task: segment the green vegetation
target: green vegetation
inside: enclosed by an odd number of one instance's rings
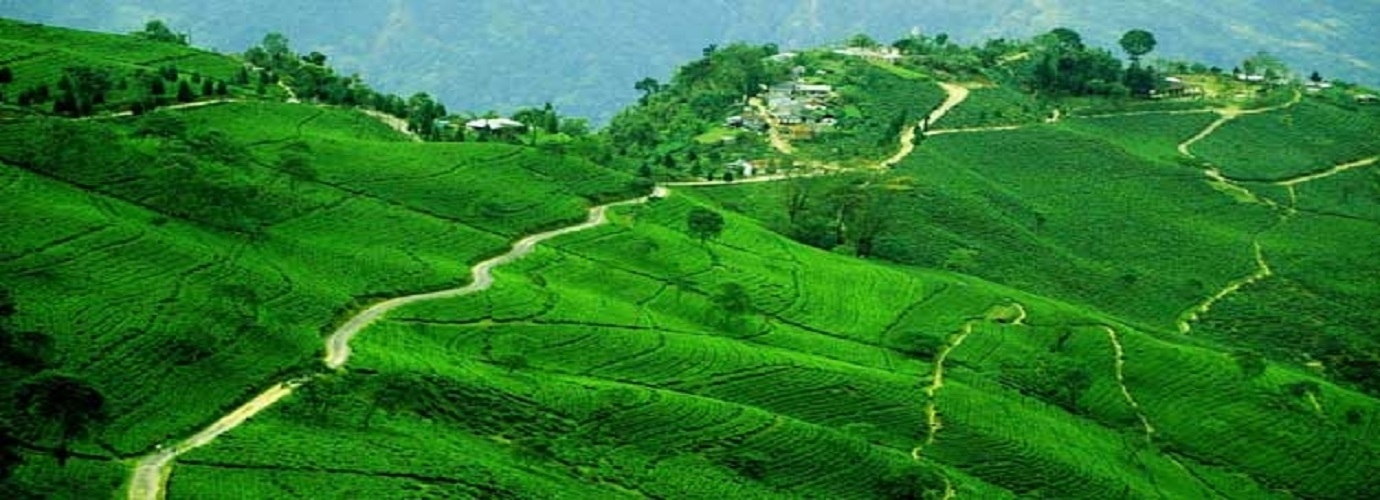
[[[831,105],[839,117],[836,126],[823,128],[807,140],[795,141],[802,157],[830,162],[869,161],[874,163],[895,153],[899,146],[897,138],[901,131],[915,124],[944,100],[943,91],[929,79],[917,75],[903,76],[887,70],[888,66],[881,66],[857,59],[828,53],[816,55],[807,54],[795,62],[809,69],[822,68],[828,73],[820,80],[834,85],[839,97]]]
[[[995,126],[1026,125],[1040,122],[1050,117],[1049,105],[1034,99],[1030,95],[1009,87],[982,87],[971,90],[968,99],[930,128],[934,129],[965,128]]]
[[[84,116],[106,111],[142,111],[171,103],[246,94],[251,89],[232,81],[242,68],[238,61],[209,52],[159,40],[163,35],[140,38],[53,28],[0,19],[0,47],[5,55],[1,62],[9,78],[2,78],[4,102],[62,115]],[[205,82],[212,82],[211,93],[193,93],[190,88],[204,89]],[[184,85],[190,94],[179,95],[178,89]]]
[[[1365,426],[1331,427],[1282,386],[1313,379],[1275,366],[1254,382],[1240,376],[1232,360],[1207,348],[1172,343],[1112,322],[1126,350],[1126,383],[1157,430],[1150,448],[1118,388],[1107,333],[1091,325],[1103,321],[1078,309],[957,275],[869,264],[787,243],[745,219],[727,214],[722,242],[701,246],[683,220],[699,207],[691,195],[679,193],[652,206],[630,210],[613,225],[563,239],[499,273],[498,286],[485,294],[408,307],[361,338],[350,371],[328,378],[333,396],[323,408],[298,397],[185,459],[195,466],[174,473],[173,487],[205,492],[226,484],[269,484],[268,477],[302,477],[316,492],[373,491],[392,496],[415,488],[519,495],[559,488],[579,498],[618,495],[777,497],[781,496],[886,497],[901,488],[993,498],[1039,493],[1057,497],[1259,495],[1279,486],[1319,497],[1372,487],[1364,468],[1339,468],[1335,480],[1315,481],[1302,471],[1336,461],[1366,464]],[[932,356],[912,347],[950,338],[974,317],[980,323],[951,357],[937,404],[944,425],[916,463],[907,453],[924,440],[925,396],[914,383],[930,375]],[[1334,404],[1376,411],[1374,401],[1319,381],[1308,389]],[[412,379],[412,396],[399,405],[371,403],[390,377]],[[1014,298],[1029,312],[1031,327],[980,320]],[[1244,453],[1231,449],[1281,427],[1297,430],[1260,452]],[[1240,428],[1205,427],[1196,417],[1242,423]],[[1348,458],[1288,449],[1344,449]],[[751,307],[724,306],[741,289]]]
[[[1380,144],[1375,140],[1375,131],[1380,129],[1380,107],[1372,106],[1340,105],[1310,98],[1296,106],[1284,110],[1242,117],[1225,126],[1218,132],[1196,146],[1196,150],[1202,158],[1220,166],[1228,177],[1252,180],[1277,180],[1325,170],[1335,165],[1380,155]],[[1278,137],[1289,137],[1286,142]]]
[[[114,115],[121,57],[71,48],[95,63],[60,68],[54,96],[10,110],[0,130],[0,390],[0,495],[99,498],[121,489],[190,497],[783,498],[1357,498],[1379,489],[1380,346],[1374,339],[1380,250],[1368,236],[1380,220],[1380,175],[1370,166],[1271,184],[1369,155],[1372,110],[1320,92],[1295,105],[1293,87],[1265,88],[1233,107],[1209,97],[1154,104],[1142,79],[1159,76],[1140,60],[1157,45],[1152,34],[1134,29],[1121,40],[1131,68],[1064,28],[1035,39],[961,47],[942,37],[908,36],[889,49],[862,34],[845,50],[780,57],[773,46],[710,46],[668,84],[642,79],[643,100],[598,134],[546,104],[514,114],[528,127],[469,134],[427,93],[403,101],[334,74],[322,53],[295,54],[283,35],[271,34],[239,60],[199,52],[233,66],[231,102],[207,102],[222,81],[166,63],[151,73],[167,99],[203,105]],[[835,130],[791,136],[789,148],[731,116],[786,97],[839,111]],[[185,38],[160,22],[96,48],[188,51]],[[914,150],[891,169],[846,169],[893,153],[904,130],[917,123],[943,128],[1019,126],[916,137]],[[183,440],[258,395],[286,397],[205,443]],[[321,365],[322,337],[346,321],[360,330],[347,363]],[[921,123],[954,78],[979,90],[937,124]],[[1195,110],[1046,119],[1052,110],[1136,107],[1136,102]],[[129,473],[169,458],[167,489],[147,492]],[[761,177],[793,165],[842,167],[834,175]],[[712,186],[663,185],[646,198],[655,178],[725,178]],[[87,34],[12,24],[39,39],[76,40]],[[361,106],[393,115],[431,143],[403,134]],[[1183,155],[1181,145],[1216,122],[1222,126]],[[1256,56],[1248,73],[1279,71],[1268,57]],[[1278,165],[1249,171],[1264,155],[1280,155]],[[1220,144],[1235,134],[1259,152]],[[1233,117],[1244,107],[1281,109]],[[1218,164],[1226,177],[1204,178]]]
[[[467,265],[500,250],[515,236],[581,219],[589,203],[631,195],[630,178],[601,169],[575,156],[559,157],[535,150],[500,144],[413,144],[373,119],[351,110],[250,101],[94,121],[30,118],[0,126],[0,189],[4,213],[0,278],[15,314],[6,320],[5,345],[36,345],[25,331],[51,338],[51,354],[14,358],[35,369],[5,374],[3,396],[31,410],[5,412],[4,418],[21,423],[52,415],[81,415],[46,402],[43,379],[93,385],[101,419],[57,420],[61,428],[25,430],[20,436],[35,450],[54,449],[67,466],[139,453],[203,425],[268,381],[315,366],[318,338],[337,318],[373,298],[452,286],[468,275]],[[42,459],[26,453],[25,465],[14,472],[27,491],[90,497],[75,487],[108,482],[74,481],[76,469],[49,470]],[[47,365],[65,375],[25,375]]]

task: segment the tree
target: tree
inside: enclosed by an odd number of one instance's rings
[[[325,66],[327,60],[327,56],[317,51],[313,51],[301,58],[303,61],[316,66]]]
[[[59,94],[54,106],[55,112],[70,114],[76,116],[85,116],[91,114],[95,106],[105,102],[105,94],[114,86],[109,70],[102,68],[75,66],[64,69],[58,85]]]
[[[277,32],[270,32],[264,36],[261,46],[270,64],[277,65],[275,64],[290,57],[291,55],[288,38],[282,34]]]
[[[811,184],[809,180],[797,177],[791,177],[784,184],[786,208],[788,219],[791,224],[795,224],[800,216],[808,209],[811,198]]]
[[[689,212],[687,216],[687,223],[690,233],[699,239],[702,245],[708,239],[718,237],[722,232],[724,224],[724,220],[722,216],[714,211],[700,207],[696,207]]]
[[[882,498],[900,500],[918,500],[933,497],[943,492],[945,488],[944,478],[932,470],[916,464],[907,464],[898,466],[886,472],[877,484],[881,494]]]
[[[634,89],[644,93],[640,100],[641,104],[646,104],[652,95],[660,91],[661,87],[660,83],[655,78],[647,77],[635,82]]]
[[[203,79],[201,86],[201,95],[205,97],[210,97],[214,95],[214,83],[209,79]]]
[[[1154,36],[1151,32],[1141,29],[1133,29],[1126,32],[1121,38],[1119,42],[1121,47],[1128,53],[1133,62],[1138,62],[1142,56],[1151,52],[1156,47],[1157,42]]]
[[[175,33],[164,21],[155,19],[146,22],[143,30],[132,34],[136,37],[158,42],[171,43],[183,45],[188,45],[189,42],[186,34]]]
[[[849,38],[846,44],[850,47],[869,49],[878,47],[880,45],[876,40],[865,34],[859,33]]]
[[[70,455],[69,442],[88,433],[93,426],[107,420],[105,398],[96,388],[73,376],[47,371],[25,381],[15,392],[16,407],[22,411],[29,428],[38,436],[50,436],[57,433],[59,441],[55,456],[61,466]]]
[[[215,94],[219,96],[224,96],[228,95],[228,85],[223,81],[217,81],[215,87]]]
[[[14,78],[12,67],[4,66],[0,68],[0,84],[5,84],[12,83]]]
[[[165,95],[167,91],[166,86],[162,78],[153,78],[150,84],[150,94],[154,96],[160,96]]]
[[[195,100],[196,96],[188,82],[184,80],[178,82],[178,88],[176,96],[177,101],[183,103],[188,103]]]
[[[1319,72],[1314,70],[1309,77],[1309,80],[1314,83],[1322,83],[1323,79]],[[3,73],[0,73],[0,83],[4,83],[3,78]],[[8,68],[3,68],[5,69],[0,69],[1,72]]]
[[[5,427],[0,427],[0,483],[3,483],[10,475],[13,469],[22,464],[23,457],[18,450],[19,441],[14,436],[11,430]]]
[[[729,314],[736,315],[750,312],[753,308],[751,297],[748,293],[745,287],[738,283],[733,282],[723,284],[713,298],[716,305]]]
[[[1061,50],[1081,51],[1085,48],[1080,34],[1071,29],[1060,27],[1052,30],[1046,35],[1051,38],[1057,48]]]
[[[54,343],[51,337],[43,333],[30,331],[12,331],[5,323],[0,323],[0,361],[4,361],[5,365],[18,368],[30,373],[40,371],[49,365],[54,355]]]
[[[288,175],[292,190],[296,190],[300,181],[313,182],[319,179],[319,174],[312,164],[312,158],[309,145],[301,141],[294,141],[287,146],[280,155],[278,167],[280,171]]]

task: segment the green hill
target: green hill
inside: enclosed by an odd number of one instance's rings
[[[899,64],[821,50],[781,64],[769,48],[735,44],[707,52],[665,84],[644,81],[645,98],[596,135],[446,133],[429,99],[406,102],[409,121],[454,142],[420,142],[326,92],[300,95],[245,86],[235,97],[130,114],[113,105],[74,119],[45,102],[12,103],[0,130],[0,376],[0,448],[6,497],[333,498],[1365,498],[1380,490],[1375,338],[1377,179],[1365,134],[1380,112],[1351,98],[1363,88],[1306,93],[1295,83],[1247,96],[1153,99],[1131,95],[1134,79],[1090,85],[1079,71],[1109,71],[1110,54],[1048,38],[1002,46],[910,54]],[[153,41],[7,23],[14,44],[40,44],[116,76],[148,67],[146,53],[171,50],[240,72],[243,61]],[[809,131],[765,116],[760,132],[730,124],[756,108],[797,109],[808,105]],[[1022,51],[1034,62],[1072,61],[1061,78],[1043,78],[1007,62]],[[298,65],[285,87],[324,89],[310,67]],[[1201,73],[1192,81],[1235,89],[1232,76]],[[780,88],[793,72],[813,87]]]

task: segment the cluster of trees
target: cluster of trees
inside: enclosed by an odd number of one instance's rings
[[[427,140],[455,139],[455,136],[446,136],[436,122],[447,115],[446,107],[427,93],[418,93],[406,99],[396,95],[378,92],[368,86],[358,75],[340,76],[327,64],[328,56],[315,51],[302,55],[293,52],[288,38],[280,33],[268,33],[259,45],[249,48],[243,55],[246,62],[258,69],[259,77],[257,84],[262,94],[267,85],[282,83],[290,87],[297,98],[303,101],[353,107],[364,107],[377,110],[408,121],[410,130]],[[241,83],[250,84],[251,77],[248,69],[243,69],[237,78]]]
[[[135,37],[158,42],[169,43],[186,46],[189,45],[189,36],[185,33],[175,33],[164,21],[155,19],[146,22],[143,30],[130,33]]]
[[[127,103],[132,113],[141,114],[174,102],[185,103],[202,98],[222,97],[230,94],[227,82],[194,73],[181,75],[175,66],[165,66],[151,72],[140,68],[127,75],[118,75],[109,68],[89,66],[65,67],[55,86],[40,84],[20,92],[15,103],[21,106],[33,106],[52,101],[51,109],[54,114],[70,117],[92,116],[100,107],[116,107]],[[117,101],[111,96],[123,96]]]
[[[1066,28],[1058,28],[1035,38],[1032,53],[1021,77],[1031,91],[1061,95],[1128,95],[1132,93],[1147,93],[1155,83],[1154,69],[1139,67],[1138,59],[1155,46],[1153,35],[1141,30],[1134,30],[1123,37],[1123,45],[1134,60],[1130,70],[1123,68],[1122,62],[1108,50],[1086,46],[1077,32]]]
[[[10,288],[0,283],[0,394],[10,400],[0,415],[0,492],[15,493],[13,486],[4,484],[24,458],[21,448],[50,451],[61,466],[72,456],[71,445],[73,441],[83,438],[107,419],[105,396],[95,387],[81,378],[62,371],[51,337],[43,333],[22,328],[16,318],[23,310]]]
[[[700,175],[716,167],[716,147],[698,144],[694,139],[746,104],[746,99],[761,93],[763,86],[789,78],[789,66],[768,59],[779,50],[773,45],[732,44],[722,47],[712,45],[703,49],[703,58],[682,66],[668,84],[647,77],[635,83],[634,88],[643,93],[639,105],[625,109],[614,117],[603,134],[611,151],[607,163],[632,172],[645,165],[653,165],[664,171]]]
[[[843,249],[861,257],[869,257],[875,254],[879,239],[892,227],[895,196],[911,188],[903,180],[885,182],[879,177],[857,177],[846,180],[791,179],[781,184],[788,226],[784,232],[798,241],[823,249]]]
[[[272,189],[271,174],[255,166],[256,160],[246,147],[223,132],[190,128],[177,114],[156,112],[143,115],[127,133],[101,124],[80,121],[48,120],[32,125],[34,139],[16,150],[2,152],[8,162],[113,196],[138,203],[167,215],[213,228],[254,237],[261,235],[268,225],[309,202],[290,198]],[[129,182],[108,183],[115,176]]]

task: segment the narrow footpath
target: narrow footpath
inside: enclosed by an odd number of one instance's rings
[[[1249,285],[1272,276],[1273,272],[1266,261],[1262,246],[1257,239],[1253,244],[1257,268],[1252,274],[1228,283],[1225,287],[1181,315],[1177,324],[1179,333],[1184,334],[1191,333],[1191,323],[1196,321],[1209,311],[1215,303]]]
[[[658,186],[651,195],[590,208],[586,222],[528,236],[517,241],[507,253],[481,262],[472,268],[470,285],[458,288],[395,298],[378,303],[356,314],[325,340],[326,353],[324,363],[328,368],[335,369],[344,365],[351,356],[350,341],[368,326],[396,308],[415,303],[462,296],[486,290],[493,285],[493,269],[520,259],[531,253],[541,242],[564,235],[590,229],[604,224],[607,220],[607,210],[612,207],[645,203],[648,199],[666,197],[670,192],[664,187]],[[138,459],[129,484],[127,497],[131,500],[157,500],[164,497],[166,483],[171,474],[173,460],[183,454],[210,443],[223,434],[238,427],[254,416],[277,403],[301,386],[312,381],[308,378],[277,383],[204,429],[181,441]]]
[[[663,198],[670,195],[669,187],[711,186],[780,181],[795,177],[808,177],[833,173],[826,170],[795,175],[779,174],[755,177],[733,181],[697,181],[664,183],[655,187],[651,195],[592,207],[584,223],[531,235],[518,240],[507,253],[484,261],[472,267],[470,284],[459,288],[393,298],[375,304],[354,315],[325,339],[324,365],[332,370],[345,366],[352,352],[350,342],[367,327],[382,318],[389,312],[405,305],[467,295],[487,290],[493,283],[493,269],[520,259],[531,253],[539,243],[557,237],[590,229],[606,223],[608,209],[612,207],[641,204],[655,198]],[[274,385],[198,432],[170,446],[161,448],[136,460],[127,489],[127,498],[131,500],[157,500],[164,497],[174,461],[179,456],[210,443],[286,397],[299,387],[312,382],[311,378],[284,381]],[[972,325],[968,322],[959,337],[942,352],[936,365],[935,380],[927,391],[931,400],[928,416],[931,428],[928,443],[932,442],[939,425],[937,413],[933,406],[934,394],[942,385],[942,364],[949,351],[957,347],[971,331]],[[941,83],[948,95],[944,102],[927,116],[925,123],[933,123],[967,98],[968,90],[957,85]],[[915,128],[911,127],[901,138],[902,151],[882,163],[882,167],[889,167],[900,161],[914,149]],[[284,87],[289,93],[289,102],[297,102],[290,88]],[[207,106],[216,102],[192,103]],[[912,453],[918,457],[919,447]],[[365,113],[381,119],[377,114]]]
[[[940,82],[939,84],[946,93],[946,99],[926,116],[922,122],[911,124],[902,131],[900,138],[900,148],[896,153],[879,164],[880,169],[890,169],[910,155],[914,151],[917,132],[923,135],[929,135],[928,131],[918,130],[922,123],[927,127],[939,120],[949,112],[968,98],[970,91],[965,87],[954,83]]]
[[[1197,305],[1182,313],[1177,322],[1178,331],[1182,334],[1191,333],[1192,323],[1208,312],[1215,303],[1246,286],[1267,278],[1273,274],[1265,258],[1263,249],[1258,236],[1252,241],[1257,269],[1249,275],[1230,282],[1223,288]],[[1229,122],[1241,116],[1264,113],[1286,109],[1298,104],[1302,98],[1302,93],[1295,89],[1291,101],[1275,106],[1251,110],[1230,109],[1216,110],[1220,117],[1194,136],[1180,143],[1177,148],[1179,153],[1189,158],[1198,158],[1192,151],[1192,146],[1208,137]],[[1211,184],[1224,192],[1233,193],[1241,200],[1264,205],[1274,209],[1285,208],[1271,200],[1257,195],[1236,181],[1223,175],[1219,169],[1210,165],[1204,165],[1204,175],[1208,177]],[[1343,165],[1319,174],[1320,177],[1337,173],[1346,169],[1367,165],[1366,159],[1349,166]],[[1280,184],[1289,188],[1291,198],[1297,196],[1293,190],[1294,184]],[[1299,179],[1310,177],[1305,175]]]
[[[938,391],[943,387],[944,364],[951,352],[962,344],[967,337],[972,334],[974,320],[970,320],[964,324],[960,332],[940,350],[936,357],[930,383],[924,389],[927,399],[924,411],[926,416],[927,436],[923,445],[918,445],[912,449],[911,455],[913,459],[919,460],[924,447],[932,445],[938,432],[943,427],[938,415],[937,402]]]
[[[1124,399],[1140,421],[1145,434],[1146,443],[1150,444],[1156,431],[1129,390],[1125,382],[1125,375],[1124,371],[1125,359],[1124,350],[1116,331],[1109,327],[1103,327],[1109,337],[1114,353],[1115,377]]]

